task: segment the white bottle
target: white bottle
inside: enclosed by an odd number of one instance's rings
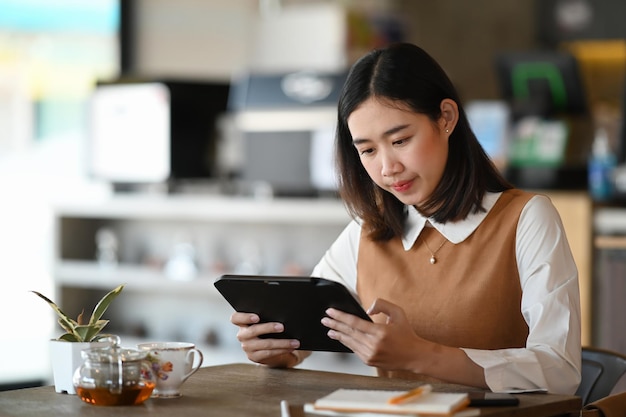
[[[592,150],[588,165],[588,181],[589,191],[592,198],[597,201],[604,201],[609,200],[613,197],[614,189],[613,172],[616,166],[616,158],[611,150],[607,133],[604,128],[599,128],[596,132],[592,146]]]

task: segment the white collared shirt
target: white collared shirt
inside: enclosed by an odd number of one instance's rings
[[[552,393],[573,394],[579,385],[581,363],[580,298],[577,271],[558,212],[546,196],[536,195],[526,204],[519,218],[516,236],[516,260],[518,265],[522,292],[521,312],[529,328],[529,334],[525,348],[491,350],[463,349],[470,359],[484,368],[486,382],[492,391],[513,391],[546,390]],[[360,222],[352,221],[331,246],[313,271],[312,275],[337,280],[356,292],[358,251],[361,231]],[[415,243],[424,227],[432,225],[449,241],[454,244],[462,242],[475,231],[500,197],[501,193],[487,193],[482,201],[486,212],[470,214],[464,221],[441,224],[423,216],[412,206],[407,206],[408,214],[407,225],[402,241],[405,250],[409,250]]]

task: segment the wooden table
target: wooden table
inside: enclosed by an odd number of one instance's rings
[[[182,397],[173,399],[150,399],[138,406],[94,406],[83,402],[75,395],[59,394],[50,386],[0,392],[0,417],[26,416],[126,416],[130,417],[139,416],[188,417],[200,416],[233,417],[280,417],[280,400],[286,400],[291,404],[304,405],[339,388],[406,390],[415,387],[416,382],[404,380],[296,369],[274,369],[252,364],[230,364],[202,368],[183,384]],[[548,394],[521,394],[519,406],[483,408],[479,416],[500,417],[508,416],[521,417],[555,416],[581,409],[580,397]],[[434,390],[456,392],[469,390],[464,386],[444,384],[436,384]]]

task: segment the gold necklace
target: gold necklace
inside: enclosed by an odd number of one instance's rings
[[[442,242],[439,246],[434,252],[431,250],[424,237],[422,237],[422,239],[424,243],[428,250],[431,254],[430,260],[429,260],[431,264],[435,264],[437,261],[437,257],[436,259],[435,255],[442,247],[446,242],[447,240],[444,236],[444,238]]]

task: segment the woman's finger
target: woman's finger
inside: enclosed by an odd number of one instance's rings
[[[254,324],[259,322],[261,320],[257,314],[251,313],[240,312],[236,312],[231,315],[230,322],[238,326],[242,326]]]

